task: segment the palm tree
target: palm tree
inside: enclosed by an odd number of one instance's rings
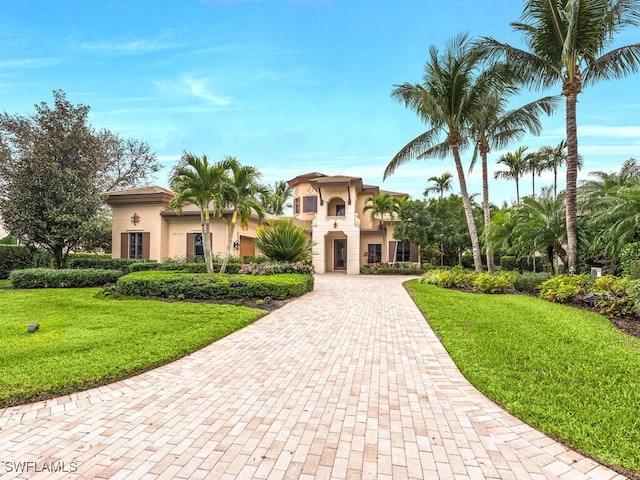
[[[470,144],[469,126],[473,115],[478,109],[480,102],[493,87],[493,83],[500,80],[500,76],[489,71],[481,71],[481,56],[473,47],[467,34],[462,34],[453,38],[447,45],[442,55],[434,45],[430,47],[430,59],[426,62],[422,85],[406,83],[395,87],[391,95],[394,99],[404,102],[405,106],[414,110],[430,127],[426,132],[413,139],[397,153],[385,169],[384,178],[388,177],[401,165],[415,158],[422,159],[432,157],[443,158],[452,153],[456,169],[468,228],[471,239],[475,270],[482,271],[482,266],[479,241],[459,152]]]
[[[387,216],[391,222],[394,220],[394,216],[400,213],[400,208],[399,199],[388,193],[384,193],[376,196],[370,196],[366,199],[366,203],[363,209],[363,212],[369,211],[372,222],[374,222],[376,217],[380,216],[380,227],[382,231],[382,261],[389,261],[389,252],[387,252],[387,228],[385,222]]]
[[[528,157],[525,153],[528,147],[524,146],[520,146],[515,152],[509,152],[505,154],[499,159],[497,163],[506,166],[508,170],[498,171],[494,172],[494,179],[501,179],[514,180],[516,185],[517,205],[520,205],[519,180],[528,169]]]
[[[439,176],[433,176],[428,178],[428,181],[435,183],[432,186],[428,187],[424,190],[424,196],[428,196],[428,194],[434,192],[439,194],[439,198],[442,199],[444,193],[448,191],[452,191],[453,187],[453,174],[446,172]]]
[[[221,195],[221,187],[225,178],[224,169],[217,165],[210,165],[205,154],[201,158],[185,151],[179,163],[171,172],[169,182],[172,189],[177,193],[170,203],[170,207],[175,211],[181,214],[183,204],[190,201],[200,209],[204,256],[207,272],[213,274],[212,249],[210,235],[210,222],[212,210],[214,218],[220,216],[224,204]]]
[[[527,160],[527,171],[531,173],[532,177],[532,198],[536,199],[535,198],[536,193],[535,186],[535,177],[538,176],[538,178],[545,169],[544,159],[543,158],[538,151],[530,153],[526,158]]]
[[[542,159],[545,171],[546,170],[552,169],[554,173],[554,185],[553,190],[554,194],[554,198],[557,198],[557,170],[565,164],[566,160],[566,142],[563,138],[556,147],[548,146],[541,147],[538,151],[539,154]]]
[[[566,220],[569,274],[578,272],[577,198],[578,146],[576,115],[577,98],[583,87],[605,80],[620,78],[638,71],[640,64],[640,42],[606,51],[614,41],[615,35],[628,26],[640,24],[640,0],[527,0],[520,22],[512,23],[513,28],[522,34],[529,51],[516,48],[487,37],[483,42],[488,58],[504,58],[524,84],[536,88],[549,88],[559,83],[566,98],[566,140],[567,144],[566,173]]]
[[[293,194],[292,190],[288,183],[284,180],[280,180],[275,182],[273,186],[268,186],[266,192],[260,196],[261,203],[266,213],[276,216],[283,216],[285,208],[291,208],[292,204],[288,203]]]
[[[225,206],[233,212],[229,223],[227,243],[220,273],[225,273],[233,241],[235,226],[239,216],[241,228],[246,229],[253,210],[258,216],[258,222],[263,223],[265,211],[258,198],[260,194],[265,194],[265,189],[258,182],[261,176],[259,170],[251,166],[243,166],[233,157],[225,157],[219,164],[227,174],[227,180],[223,186],[222,196]]]
[[[523,205],[516,213],[517,220],[514,233],[521,250],[525,250],[530,255],[534,255],[538,251],[546,253],[551,275],[555,274],[555,258],[559,257],[566,266],[567,256],[564,246],[566,239],[566,232],[565,211],[562,198],[552,198],[550,193],[544,193],[537,199],[530,197],[524,199]]]
[[[487,157],[492,148],[504,148],[512,141],[520,139],[527,131],[535,135],[539,135],[543,126],[538,117],[543,113],[549,115],[554,111],[557,101],[557,97],[545,97],[512,110],[506,111],[506,107],[509,97],[518,91],[508,84],[504,84],[488,94],[474,118],[472,125],[472,130],[476,143],[469,171],[472,171],[479,153],[482,161],[483,195],[483,207],[485,228],[489,227],[491,214],[489,200],[488,167]],[[485,243],[487,258],[487,268],[489,272],[494,272],[495,268],[490,245]]]

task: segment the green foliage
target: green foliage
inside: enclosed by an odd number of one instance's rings
[[[287,262],[281,262],[279,263],[248,263],[242,265],[237,273],[251,275],[268,275],[283,274],[287,273],[292,274],[305,274],[310,275],[314,274],[314,269],[312,265],[300,262],[295,263]]]
[[[0,245],[18,245],[18,242],[16,237],[9,235],[1,239],[0,240]]]
[[[398,262],[398,263],[391,264],[384,262],[367,264],[359,270],[361,274],[372,275],[421,275],[425,273],[425,268],[419,269],[415,264]]]
[[[159,263],[157,270],[170,271],[181,271],[193,273],[207,273],[207,268],[205,262],[201,261],[189,262],[178,262],[178,263],[166,261],[160,264]],[[232,274],[236,274],[242,266],[244,264],[238,263],[228,263],[226,267],[226,273]],[[216,261],[212,263],[213,269],[214,271],[218,271],[221,267],[221,263]]]
[[[453,268],[451,269],[438,269],[432,270],[426,273],[421,277],[420,282],[436,285],[445,288],[468,288],[472,286],[474,278],[478,275],[474,272],[470,272],[460,268]]]
[[[70,104],[63,91],[55,91],[53,107],[43,102],[35,106],[36,113],[30,116],[10,115],[6,113],[0,115],[0,136],[2,140],[0,151],[0,214],[7,229],[20,238],[24,244],[46,249],[50,252],[56,267],[64,267],[70,251],[84,244],[94,246],[105,241],[106,219],[100,221],[103,204],[101,191],[132,185],[146,173],[156,171],[159,166],[155,161],[155,155],[148,153],[148,146],[134,140],[125,141],[105,130],[97,132],[88,123],[89,106]],[[115,150],[115,146],[125,144],[140,148]]]
[[[512,285],[516,291],[531,294],[537,294],[539,290],[540,285],[552,277],[549,273],[543,272],[536,273],[530,272],[519,274],[517,274]]]
[[[625,291],[630,303],[630,307],[632,311],[635,315],[640,316],[640,280],[631,280],[626,284]]]
[[[36,288],[75,288],[100,286],[115,282],[124,273],[120,270],[82,269],[58,269],[35,268],[31,269],[17,270],[12,271],[9,278],[14,287],[27,289]]]
[[[620,262],[622,269],[624,275],[633,279],[640,279],[640,242],[626,244],[620,251]]]
[[[596,278],[588,287],[588,292],[584,301],[589,301],[597,306],[601,312],[607,315],[625,315],[632,312],[632,301],[627,297],[626,288],[630,280],[626,277],[618,277],[611,275],[606,275]]]
[[[513,291],[513,285],[517,275],[513,273],[501,273],[497,274],[481,273],[476,275],[472,282],[474,290],[483,293],[488,293],[492,294],[497,293],[504,293],[509,291]]]
[[[124,273],[129,273],[132,265],[149,264],[157,267],[157,262],[153,260],[128,259],[124,258],[112,258],[106,255],[80,255],[77,254],[70,256],[69,267],[73,269],[91,269],[120,270]],[[142,270],[143,267],[137,268]]]
[[[512,271],[517,270],[517,260],[515,256],[507,255],[500,257],[500,265],[503,270]]]
[[[559,275],[548,280],[540,285],[540,297],[556,302],[565,303],[573,300],[579,295],[583,295],[587,292],[587,288],[591,282],[591,276],[584,274],[570,276],[566,275]]]
[[[8,278],[11,271],[21,269],[36,267],[46,267],[50,266],[50,258],[49,253],[41,250],[35,251],[22,246],[12,245],[0,245],[0,279]]]
[[[467,268],[469,269],[474,267],[474,260],[473,253],[469,252],[465,252],[461,255],[460,259],[460,263],[462,267]]]
[[[314,280],[312,275],[287,274],[268,276],[235,275],[223,274],[194,274],[183,272],[167,271],[134,272],[120,278],[116,285],[117,293],[130,296],[192,299],[209,300],[232,299],[263,299],[267,297],[274,299],[284,299],[299,296],[313,289]]]
[[[279,262],[301,262],[310,261],[312,257],[312,249],[315,244],[309,237],[302,227],[294,224],[293,219],[278,219],[270,221],[268,226],[258,229],[257,235],[255,239],[255,246],[266,256],[272,260]]]

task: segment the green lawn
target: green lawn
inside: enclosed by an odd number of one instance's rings
[[[3,281],[0,288],[0,407],[8,406],[85,389],[129,377],[166,363],[197,350],[230,333],[246,326],[267,312],[242,306],[132,299],[122,300],[98,298],[94,296],[100,289],[57,289],[13,290]],[[40,323],[40,329],[35,333],[27,333],[29,323]]]
[[[572,445],[597,459],[640,472],[640,339],[618,332],[606,319],[596,314],[522,295],[487,295],[464,293],[419,283],[414,280],[405,284],[409,291],[463,374],[476,388],[529,424],[547,433],[561,437]]]

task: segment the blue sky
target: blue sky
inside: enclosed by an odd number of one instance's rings
[[[430,44],[443,49],[447,39],[465,30],[474,36],[486,35],[519,45],[519,37],[512,33],[509,22],[519,19],[522,3],[512,0],[404,0],[400,1],[298,0],[66,0],[62,2],[47,0],[0,0],[2,11],[0,18],[0,109],[10,114],[33,114],[33,104],[52,101],[52,90],[63,89],[70,101],[91,106],[90,122],[97,128],[106,127],[126,137],[133,137],[146,141],[165,167],[155,183],[166,186],[168,172],[185,150],[217,159],[230,155],[261,170],[265,184],[312,171],[360,176],[368,183],[421,198],[429,176],[455,171],[452,159],[410,162],[383,183],[383,169],[396,152],[426,128],[414,113],[389,97],[394,84],[420,81]],[[640,74],[586,89],[579,97],[578,116],[580,151],[586,162],[579,179],[586,179],[590,170],[617,170],[625,158],[640,158]],[[554,117],[545,119],[542,137],[526,137],[508,150],[525,144],[532,150],[544,145],[556,145],[564,136],[564,106]],[[491,200],[496,204],[516,198],[513,182],[491,181]],[[618,38],[620,45],[639,41],[640,28],[626,30]],[[470,193],[481,192],[479,168],[468,179]],[[531,177],[522,179],[521,193],[531,194]],[[552,184],[551,173],[537,179],[536,186]],[[500,169],[493,165],[503,152],[490,153],[491,170]],[[519,103],[556,91],[524,95]],[[468,166],[470,153],[462,158]]]

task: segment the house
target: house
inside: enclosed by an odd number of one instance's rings
[[[169,203],[176,195],[171,190],[157,186],[150,186],[124,190],[105,192],[106,201],[112,210],[112,258],[129,258],[152,259],[160,261],[166,258],[203,255],[203,242],[199,208],[192,204],[184,203],[182,214],[178,214],[169,208]],[[257,215],[251,217],[248,228],[244,231],[238,222],[234,230],[232,255],[236,255],[242,258],[255,255],[254,241],[258,222]],[[225,211],[222,217],[211,220],[211,229],[212,251],[214,255],[223,256],[226,248],[232,211]]]
[[[313,262],[316,272],[321,273],[336,271],[342,271],[348,274],[358,274],[361,268],[368,263],[383,262],[418,262],[416,245],[393,240],[393,231],[398,223],[397,219],[385,218],[382,226],[379,218],[372,220],[369,211],[364,211],[367,197],[388,193],[398,198],[405,197],[403,193],[382,191],[376,186],[363,184],[362,178],[341,175],[331,176],[316,172],[298,176],[288,181],[293,191],[293,214],[296,220],[311,232],[312,240],[317,244],[314,248]],[[387,248],[383,248],[382,227],[387,229]]]

